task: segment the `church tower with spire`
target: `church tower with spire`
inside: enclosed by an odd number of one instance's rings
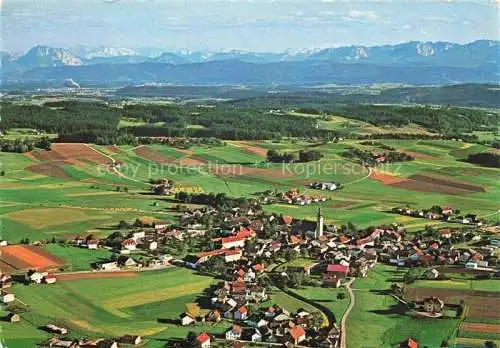
[[[324,220],[321,209],[322,208],[318,208],[317,216],[316,227],[315,235],[316,239],[322,236],[323,236]]]

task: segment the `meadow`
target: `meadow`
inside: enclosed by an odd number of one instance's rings
[[[118,336],[127,334],[133,329],[134,333],[145,336],[152,341],[185,336],[189,330],[202,331],[204,327],[182,327],[175,323],[180,314],[185,311],[184,304],[191,302],[204,302],[203,293],[215,280],[209,277],[201,276],[185,269],[175,268],[161,271],[139,272],[134,276],[119,278],[103,278],[62,281],[52,285],[27,286],[17,285],[13,287],[13,291],[20,300],[27,305],[27,311],[21,314],[22,320],[20,324],[2,323],[2,334],[8,347],[26,347],[27,343],[47,336],[36,327],[50,323],[56,323],[68,328],[74,336],[84,335],[89,337]],[[223,330],[228,326],[223,324],[219,330]]]
[[[180,189],[196,192],[223,192],[232,196],[252,196],[265,190],[286,190],[294,186],[302,193],[328,196],[328,202],[301,207],[283,204],[268,205],[263,208],[270,212],[281,213],[300,218],[314,218],[318,207],[322,208],[327,223],[340,225],[349,221],[361,227],[396,222],[406,225],[410,231],[421,229],[428,225],[443,225],[442,222],[394,215],[388,212],[393,206],[408,206],[416,208],[427,208],[433,205],[445,205],[497,221],[497,199],[500,189],[497,169],[479,167],[462,161],[464,151],[478,151],[485,147],[449,140],[381,140],[377,141],[403,151],[409,151],[417,158],[413,161],[384,165],[376,170],[395,179],[414,181],[415,174],[442,177],[480,187],[484,192],[461,191],[457,194],[446,194],[389,184],[369,175],[368,169],[343,157],[342,153],[350,146],[376,150],[376,146],[365,145],[355,141],[321,144],[285,140],[280,142],[227,142],[225,146],[194,146],[188,150],[181,150],[162,145],[132,146],[92,146],[97,151],[123,164],[117,172],[81,158],[72,158],[62,166],[64,177],[49,171],[34,172],[31,168],[39,163],[33,156],[11,153],[0,153],[1,168],[6,174],[0,178],[2,193],[0,200],[0,215],[3,221],[0,237],[15,242],[25,238],[32,240],[91,233],[103,236],[111,232],[121,219],[132,223],[138,216],[147,216],[167,220],[176,218],[169,209],[174,203],[146,194],[149,180],[165,177],[175,180]],[[282,151],[295,151],[310,147],[324,153],[324,158],[316,162],[285,165],[265,163],[265,154],[268,149]],[[332,192],[316,191],[308,188],[307,184],[314,181],[328,181],[341,182],[343,189]]]
[[[437,347],[441,345],[442,339],[452,343],[459,320],[455,319],[439,319],[413,318],[406,314],[406,307],[400,303],[387,293],[393,282],[401,281],[405,270],[400,270],[390,266],[378,264],[373,270],[369,272],[367,278],[358,278],[352,285],[355,297],[355,305],[348,318],[347,325],[347,341],[349,347],[392,347],[396,346],[409,337],[416,339],[421,346]]]

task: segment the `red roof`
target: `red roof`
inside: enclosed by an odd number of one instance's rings
[[[340,236],[340,241],[343,243],[347,243],[349,240],[350,239],[346,236]]]
[[[291,329],[289,331],[290,335],[295,339],[293,340],[298,340],[300,337],[305,335],[305,331],[302,327],[297,325],[298,326],[295,326]]]
[[[293,234],[290,238],[292,244],[295,244],[300,243],[301,240],[300,237],[294,235]]]
[[[249,228],[240,227],[240,231],[236,234],[237,237],[244,238],[248,238],[253,237],[255,233],[252,228],[248,227]]]
[[[240,334],[243,332],[242,328],[238,325],[233,324],[232,329],[232,331]]]
[[[135,240],[133,239],[127,239],[122,241],[122,245],[135,245],[137,244]]]
[[[242,237],[237,235],[233,236],[231,236],[223,238],[222,237],[222,242],[223,244],[228,243],[244,240],[246,239],[246,237]]]
[[[248,313],[248,309],[244,306],[243,306],[239,308],[238,311],[243,314]]]
[[[256,264],[252,266],[253,269],[258,272],[263,271],[265,267],[264,266],[263,264],[259,263],[260,264]]]
[[[202,333],[196,337],[196,340],[201,344],[202,344],[210,340],[210,336],[205,332]]]
[[[346,266],[338,264],[329,264],[327,267],[327,272],[343,273],[346,274],[349,270],[349,266]]]
[[[228,250],[223,248],[221,249],[219,249],[211,251],[201,252],[196,255],[200,258],[209,256],[213,256],[220,255],[226,252]]]
[[[241,249],[236,249],[232,250],[228,250],[225,252],[225,256],[229,256],[234,255],[241,254]]]
[[[271,242],[271,247],[274,249],[279,249],[281,247],[281,243],[279,242],[273,242],[272,244]]]
[[[431,244],[430,247],[430,248],[434,249],[438,249],[439,248],[439,244],[436,242],[435,242]]]
[[[401,346],[401,347],[410,348],[418,348],[418,343],[414,340],[412,338],[408,338]]]
[[[291,216],[283,216],[283,221],[286,225],[290,225],[292,223],[293,219],[293,217]]]
[[[360,239],[356,242],[358,246],[363,245],[364,245],[371,242],[372,241],[370,237],[368,237]]]

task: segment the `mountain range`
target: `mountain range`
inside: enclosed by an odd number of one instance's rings
[[[21,56],[1,52],[2,84],[53,81],[54,85],[66,79],[73,79],[79,83],[102,84],[145,83],[153,82],[183,84],[191,83],[208,84],[268,84],[361,83],[383,83],[387,82],[425,84],[435,84],[465,82],[495,82],[499,81],[500,41],[479,40],[468,44],[444,42],[419,42],[415,41],[394,45],[372,46],[348,46],[333,48],[309,50],[289,50],[280,53],[254,52],[231,50],[212,52],[171,52],[154,49],[137,50],[121,47],[100,47],[76,46],[68,49],[37,45]]]

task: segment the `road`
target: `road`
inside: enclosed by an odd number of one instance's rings
[[[346,285],[346,288],[349,294],[350,299],[350,303],[343,316],[341,320],[341,328],[340,326],[341,334],[341,339],[340,348],[347,348],[347,341],[346,326],[347,318],[355,304],[355,298],[354,293],[351,287],[351,285],[355,279],[356,278],[352,278]]]
[[[118,176],[128,180],[143,184],[144,185],[145,183],[141,181],[127,176],[123,173],[118,170],[115,166],[116,161],[114,158],[107,154],[94,148],[88,144],[85,144],[88,148],[95,152],[100,154],[100,155],[104,156],[110,160],[111,160],[113,165],[111,167],[112,171]]]
[[[367,167],[369,172],[368,173],[367,175],[361,178],[354,181],[343,184],[341,185],[345,187],[346,186],[354,184],[367,179],[371,176],[372,172],[372,168],[371,167]]]

